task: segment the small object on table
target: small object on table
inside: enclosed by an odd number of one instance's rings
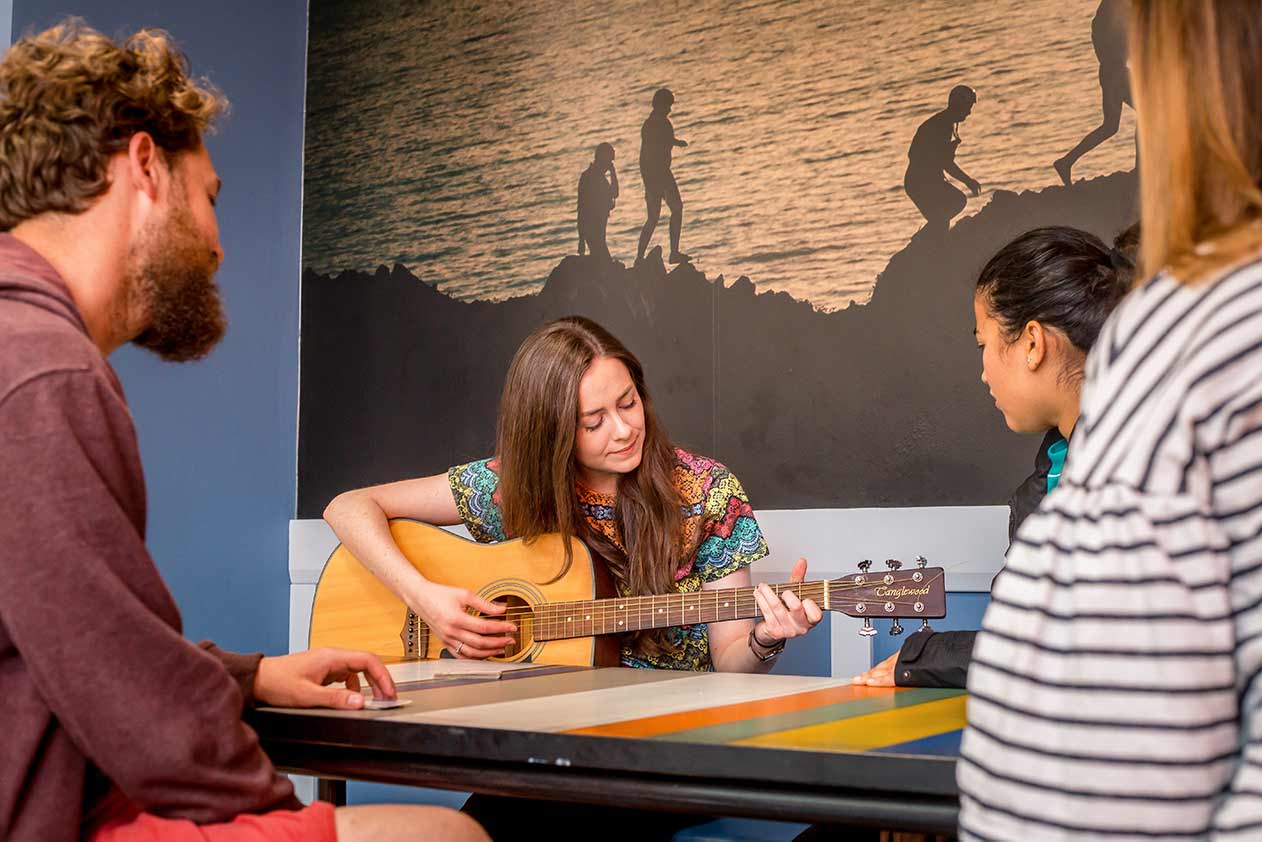
[[[364,706],[364,710],[384,710],[397,708],[412,704],[412,700],[408,699],[378,699],[369,697],[365,699]]]

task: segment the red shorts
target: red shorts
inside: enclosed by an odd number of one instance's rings
[[[150,814],[134,813],[110,819],[87,837],[88,842],[337,842],[333,806],[325,802],[315,802],[304,809],[295,811],[281,810],[258,815],[241,815],[226,823],[199,825],[187,820],[161,818]]]

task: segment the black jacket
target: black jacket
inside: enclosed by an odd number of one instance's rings
[[[895,670],[895,683],[900,686],[937,687],[965,687],[976,631],[958,631],[936,632],[929,630],[913,633],[905,642],[900,651]],[[1057,429],[1049,430],[1038,450],[1034,471],[1014,492],[1009,501],[1009,540],[1010,544],[1017,530],[1026,518],[1037,509],[1046,494],[1047,480],[1051,465],[1048,448],[1063,437]]]

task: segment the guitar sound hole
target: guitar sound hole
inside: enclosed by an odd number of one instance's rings
[[[530,610],[530,605],[520,597],[513,595],[490,597],[492,601],[505,605],[506,609],[505,614],[497,616],[482,614],[478,615],[491,619],[506,619],[516,625],[518,630],[513,636],[515,641],[509,645],[502,656],[496,656],[496,659],[513,660],[524,650],[528,649],[533,644],[532,626],[533,616]]]

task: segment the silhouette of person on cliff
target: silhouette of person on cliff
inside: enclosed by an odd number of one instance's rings
[[[980,194],[980,184],[959,167],[954,158],[960,141],[958,125],[969,116],[977,99],[976,94],[971,88],[961,85],[950,90],[947,108],[925,120],[917,130],[908,152],[909,164],[903,181],[906,193],[927,220],[927,228],[947,228],[952,218],[963,210],[967,202],[965,195],[945,179],[945,175],[951,176],[966,186],[974,197]]]
[[[607,224],[610,213],[615,206],[619,191],[617,175],[614,165],[615,151],[611,143],[603,142],[596,147],[593,161],[581,175],[578,184],[578,205],[577,210],[579,239],[578,253],[581,257],[589,248],[592,256],[603,264],[612,260],[606,241]]]
[[[1102,0],[1092,20],[1092,42],[1099,64],[1098,76],[1102,97],[1102,123],[1090,132],[1071,150],[1052,164],[1065,186],[1072,185],[1071,170],[1075,163],[1084,155],[1117,133],[1119,129],[1123,104],[1133,106],[1129,79],[1127,45],[1127,15],[1126,0]]]
[[[682,226],[683,203],[671,168],[673,147],[688,147],[687,142],[675,137],[673,126],[668,117],[675,101],[674,92],[664,88],[655,92],[652,101],[652,112],[642,125],[639,164],[645,191],[647,219],[641,231],[636,263],[642,260],[660,216],[663,198],[671,211],[670,228],[670,263],[675,264],[690,261],[690,256],[679,251]]]

